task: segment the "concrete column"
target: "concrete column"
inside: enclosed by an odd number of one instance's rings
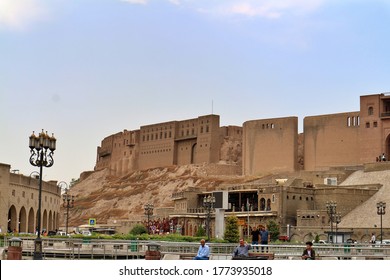
[[[215,209],[215,232],[214,236],[217,238],[223,238],[225,229],[225,224],[224,220],[225,210],[223,209]]]

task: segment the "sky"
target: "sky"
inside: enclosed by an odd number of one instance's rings
[[[390,92],[390,1],[380,0],[152,0],[0,0],[0,163],[11,164],[11,169],[27,176],[39,169],[29,164],[28,138],[33,132],[38,133],[43,129],[57,138],[57,149],[54,154],[54,166],[43,169],[43,179],[68,182],[78,178],[81,172],[94,169],[97,147],[106,136],[125,130],[135,130],[145,125],[169,121],[190,119],[213,113],[220,115],[221,125],[240,125],[249,120],[294,116],[298,116],[301,133],[304,116],[360,111],[359,96]]]

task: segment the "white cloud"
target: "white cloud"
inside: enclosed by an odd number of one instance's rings
[[[180,5],[180,3],[181,5],[180,0],[169,0],[169,2],[175,5]]]
[[[43,20],[46,16],[46,10],[41,1],[35,0],[0,0],[0,28],[2,29],[23,30],[30,26],[34,22]]]
[[[148,3],[148,0],[122,0],[120,1],[132,4],[140,4],[144,5]]]
[[[272,19],[279,18],[287,14],[304,14],[312,12],[318,9],[324,4],[326,0],[249,0],[243,1],[225,1],[225,3],[215,8],[214,12],[221,15],[240,15],[250,17],[260,17]]]

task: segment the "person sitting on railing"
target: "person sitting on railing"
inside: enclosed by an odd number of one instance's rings
[[[205,240],[203,238],[200,242],[201,246],[200,244],[197,254],[193,259],[194,260],[209,260],[209,255],[210,249],[209,251],[209,246],[205,244]]]
[[[315,260],[315,250],[312,248],[313,244],[311,241],[307,241],[309,242],[306,242],[306,248],[303,252],[302,257],[303,260]]]
[[[247,252],[251,249],[251,245],[246,243],[244,240],[244,239],[241,238],[239,241],[239,244],[235,249],[233,253],[233,258],[237,257],[241,258],[245,258],[249,257],[249,252]]]

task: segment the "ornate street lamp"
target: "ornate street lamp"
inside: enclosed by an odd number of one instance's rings
[[[153,214],[153,210],[154,208],[153,204],[149,203],[148,203],[144,205],[144,213],[147,217],[147,226],[148,234],[150,234],[150,227],[149,222],[150,224],[150,218]]]
[[[329,241],[332,243],[334,243],[333,224],[335,220],[336,211],[337,203],[332,201],[328,202],[326,202],[326,205],[327,213],[329,217],[330,221],[331,233],[332,239],[329,238]]]
[[[69,194],[68,191],[69,190],[68,186],[66,182],[61,181],[59,184],[58,182],[58,186],[61,186],[61,184],[66,184],[65,193],[62,194],[63,203],[63,207],[66,208],[66,227],[65,231],[67,235],[68,233],[68,229],[69,213],[69,209],[74,207],[74,196]]]
[[[377,214],[380,215],[380,219],[381,235],[381,243],[382,245],[383,237],[383,230],[382,221],[382,217],[385,213],[386,203],[384,202],[378,202],[376,206],[377,206]]]
[[[37,216],[38,218],[38,223],[37,228],[38,234],[35,240],[34,245],[34,251],[33,260],[42,260],[42,241],[40,236],[41,232],[41,211],[42,189],[42,179],[43,167],[49,168],[54,164],[53,155],[56,148],[56,139],[53,134],[50,138],[50,136],[42,130],[37,137],[34,133],[29,137],[29,143],[30,151],[31,155],[29,160],[31,165],[36,166],[40,168],[39,177],[39,185],[38,208]]]
[[[203,197],[203,206],[206,210],[207,217],[206,222],[206,229],[207,233],[208,241],[210,241],[210,227],[211,217],[211,213],[214,208],[215,204],[215,197],[210,195]]]

